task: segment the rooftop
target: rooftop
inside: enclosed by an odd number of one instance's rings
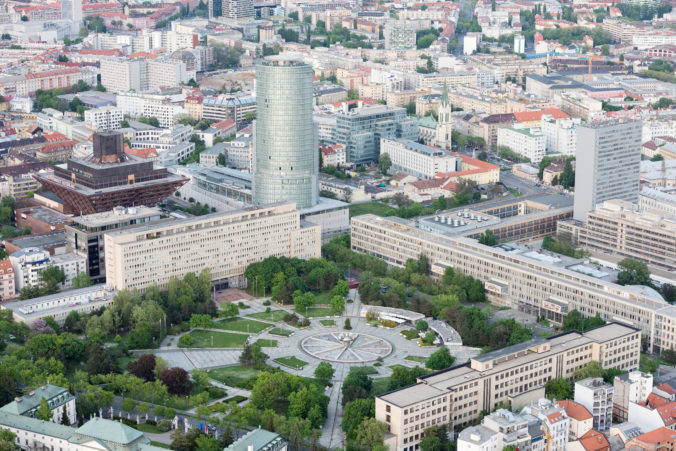
[[[12,413],[18,415],[22,415],[40,406],[41,398],[44,398],[49,401],[60,396],[62,396],[65,400],[74,398],[73,397],[66,388],[56,386],[49,384],[47,384],[24,395],[24,396],[15,398],[15,400],[1,407],[0,411],[8,413]],[[59,405],[63,403],[58,403]]]
[[[98,417],[94,417],[75,431],[77,435],[96,439],[121,445],[128,445],[143,437],[143,433],[128,426],[120,422],[108,420]]]
[[[250,446],[252,447],[253,451],[259,451],[274,450],[279,448],[279,444],[283,442],[283,440],[278,434],[258,428],[249,432],[237,440],[223,451],[248,451]]]
[[[125,208],[123,207],[117,207],[111,211],[104,212],[74,217],[72,222],[88,227],[99,227],[117,224],[123,221],[127,221],[133,219],[137,219],[150,217],[160,215],[159,209],[142,206]]]
[[[13,245],[21,249],[36,247],[44,248],[65,246],[66,241],[65,231],[57,231],[44,234],[37,234],[5,239],[5,242],[9,242]]]
[[[561,401],[557,401],[557,404],[564,409],[569,417],[574,419],[578,421],[582,421],[587,420],[593,418],[590,412],[582,405],[571,400],[563,400]]]

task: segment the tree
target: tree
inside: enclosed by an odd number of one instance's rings
[[[383,175],[387,175],[390,168],[391,168],[392,164],[391,158],[388,153],[383,153],[379,156],[378,165],[379,169]]]
[[[195,439],[196,449],[203,451],[222,451],[223,447],[217,438],[211,435],[203,434]]]
[[[564,188],[569,189],[575,186],[575,173],[572,168],[572,164],[570,159],[566,161],[564,169],[559,178],[559,182]]]
[[[426,367],[433,370],[441,370],[450,367],[454,363],[455,359],[450,353],[449,349],[446,347],[442,347],[429,356],[426,362]]]
[[[365,451],[384,451],[387,449],[383,444],[383,438],[388,429],[387,424],[379,421],[374,418],[365,418],[359,426],[355,435],[354,444],[357,449]]]
[[[414,384],[418,378],[427,374],[428,372],[424,368],[417,366],[410,368],[402,366],[398,366],[393,369],[393,373],[389,379],[387,387],[387,391],[391,391]]]
[[[124,398],[121,404],[121,408],[123,411],[130,412],[136,407],[136,403],[133,399],[129,398]]]
[[[373,383],[363,369],[352,367],[346,378],[345,378],[341,389],[343,394],[343,405],[355,399],[368,397],[371,392]]]
[[[137,361],[128,363],[128,371],[132,374],[146,381],[155,381],[155,369],[156,365],[155,356],[152,354],[144,354]]]
[[[70,426],[70,420],[67,414],[67,412],[65,406],[64,407],[62,410],[62,414],[60,422],[61,424],[66,426]]]
[[[86,356],[87,354],[87,360],[85,368],[87,372],[93,375],[96,374],[107,374],[112,372],[115,370],[115,366],[108,352],[104,352],[101,344],[95,341],[90,341],[87,347]]]
[[[344,322],[344,329],[346,330],[350,330],[352,329],[350,319],[348,318],[346,318]]]
[[[40,275],[42,282],[46,288],[48,292],[48,294],[52,294],[58,292],[58,285],[62,283],[67,279],[63,270],[63,269],[57,266],[50,266],[42,271]]]
[[[321,362],[315,370],[314,374],[316,378],[326,385],[330,382],[334,375],[334,369],[330,363],[326,362]]]
[[[492,231],[493,230],[487,229],[486,231],[481,233],[479,239],[479,243],[488,246],[496,246],[498,243],[497,239]]]
[[[43,397],[42,397],[36,414],[36,418],[45,421],[51,421],[53,415],[50,407],[47,400]]]
[[[86,272],[82,272],[73,277],[72,282],[72,286],[74,289],[85,288],[91,286],[93,283],[91,279],[87,274]]]
[[[240,363],[244,366],[252,367],[253,366],[264,364],[268,357],[262,350],[261,346],[257,343],[248,344],[247,342],[240,356]]]
[[[441,441],[438,437],[434,436],[424,437],[420,444],[420,451],[443,451],[443,446]]]
[[[227,167],[227,158],[225,154],[224,153],[220,153],[217,158],[217,165],[225,167],[226,165]]]
[[[342,312],[345,308],[345,300],[342,296],[336,295],[331,298],[330,303],[331,310],[336,314]]]
[[[429,327],[428,323],[424,320],[418,320],[416,323],[416,329],[418,332],[422,332],[427,331]]]
[[[144,403],[142,403],[138,405],[136,409],[138,413],[144,416],[146,416],[150,411],[151,410],[149,405]]]
[[[651,286],[652,284],[650,276],[650,272],[646,264],[642,262],[629,258],[624,258],[617,263],[618,268],[620,271],[618,274],[618,283],[622,285],[642,285]]]
[[[13,451],[19,449],[16,444],[16,434],[7,429],[0,429],[0,451]]]
[[[227,318],[237,317],[239,313],[239,309],[237,304],[231,302],[227,302],[221,304],[219,312],[219,316]]]
[[[342,429],[345,433],[348,440],[353,440],[356,436],[357,430],[365,418],[373,418],[375,415],[375,402],[373,398],[367,399],[357,399],[344,405],[343,418],[341,424]]]
[[[573,375],[573,379],[576,381],[588,378],[596,378],[603,377],[605,373],[604,369],[602,367],[598,361],[591,361],[586,365],[576,370]]]
[[[555,378],[548,381],[545,385],[545,394],[548,399],[554,399],[561,400],[570,399],[573,397],[574,387],[572,382],[566,379],[562,378]]]
[[[177,395],[185,395],[189,394],[192,388],[192,383],[189,377],[189,373],[180,367],[172,367],[164,370],[160,376],[161,381],[165,384],[169,393]]]
[[[120,127],[123,128],[129,128],[130,126],[129,122],[126,120],[122,120],[120,123]]]

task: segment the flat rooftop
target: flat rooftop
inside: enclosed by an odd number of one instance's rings
[[[137,207],[119,207],[111,211],[104,212],[74,217],[72,222],[87,227],[99,227],[109,225],[117,224],[121,222],[130,220],[150,217],[161,214],[160,210],[156,208],[152,208],[144,206]]]
[[[12,244],[20,249],[35,247],[43,248],[65,246],[66,242],[66,236],[65,231],[57,231],[44,234],[29,235],[25,236],[5,239],[5,242],[11,242]]]

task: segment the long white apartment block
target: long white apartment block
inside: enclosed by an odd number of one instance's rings
[[[645,337],[648,352],[659,352],[663,349],[676,348],[676,307],[669,304],[655,291],[646,287],[624,286],[577,271],[549,260],[507,248],[483,246],[473,239],[457,237],[452,238],[421,230],[408,222],[397,218],[382,218],[371,214],[351,218],[351,242],[353,250],[382,258],[390,265],[403,267],[407,259],[417,259],[422,253],[430,259],[433,274],[440,277],[447,266],[453,267],[484,282],[488,296],[498,298],[507,305],[560,322],[570,310],[577,309],[584,317],[599,314],[604,321],[616,321],[638,328]]]
[[[403,139],[395,139],[381,138],[380,154],[389,154],[392,164],[391,173],[400,172],[404,172],[420,179],[429,179],[434,178],[437,173],[450,173],[458,171],[462,166],[462,161],[459,157],[453,156],[450,152],[437,148],[424,145],[417,142]]]
[[[86,110],[84,114],[84,122],[102,131],[115,130],[119,129],[121,121],[124,119],[124,115],[119,108],[111,106],[102,107]]]
[[[117,94],[117,106],[126,116],[137,118],[141,116],[150,117],[156,117],[161,127],[170,127],[174,125],[174,120],[177,115],[181,115],[188,114],[184,108],[182,102],[174,102],[171,96],[166,96],[154,94],[145,94],[133,92],[125,92]]]
[[[154,284],[163,289],[172,277],[181,278],[190,272],[198,273],[206,267],[211,269],[212,280],[220,285],[245,286],[246,282],[243,276],[247,266],[271,256],[282,256],[306,259],[321,257],[321,227],[301,221],[299,212],[294,203],[280,203],[180,220],[169,220],[117,231],[104,235],[106,281],[118,289],[144,289]]]

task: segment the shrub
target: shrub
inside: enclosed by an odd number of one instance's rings
[[[381,324],[383,327],[393,328],[397,326],[397,324],[395,321],[389,320],[383,320],[382,319]]]
[[[194,341],[192,336],[190,335],[182,335],[179,339],[179,344],[185,346],[190,346],[192,345]]]
[[[207,390],[211,399],[213,399],[222,398],[227,396],[227,392],[223,389],[219,387],[211,386],[207,389]]]
[[[172,429],[171,428],[172,425],[171,420],[165,419],[158,421],[156,425],[157,429],[162,432],[167,432]]]
[[[271,305],[271,301],[269,300],[267,300],[263,302],[264,307],[265,306],[269,306]]]
[[[157,424],[156,421],[149,419],[147,421],[146,419],[146,424],[152,425],[156,425]]]

